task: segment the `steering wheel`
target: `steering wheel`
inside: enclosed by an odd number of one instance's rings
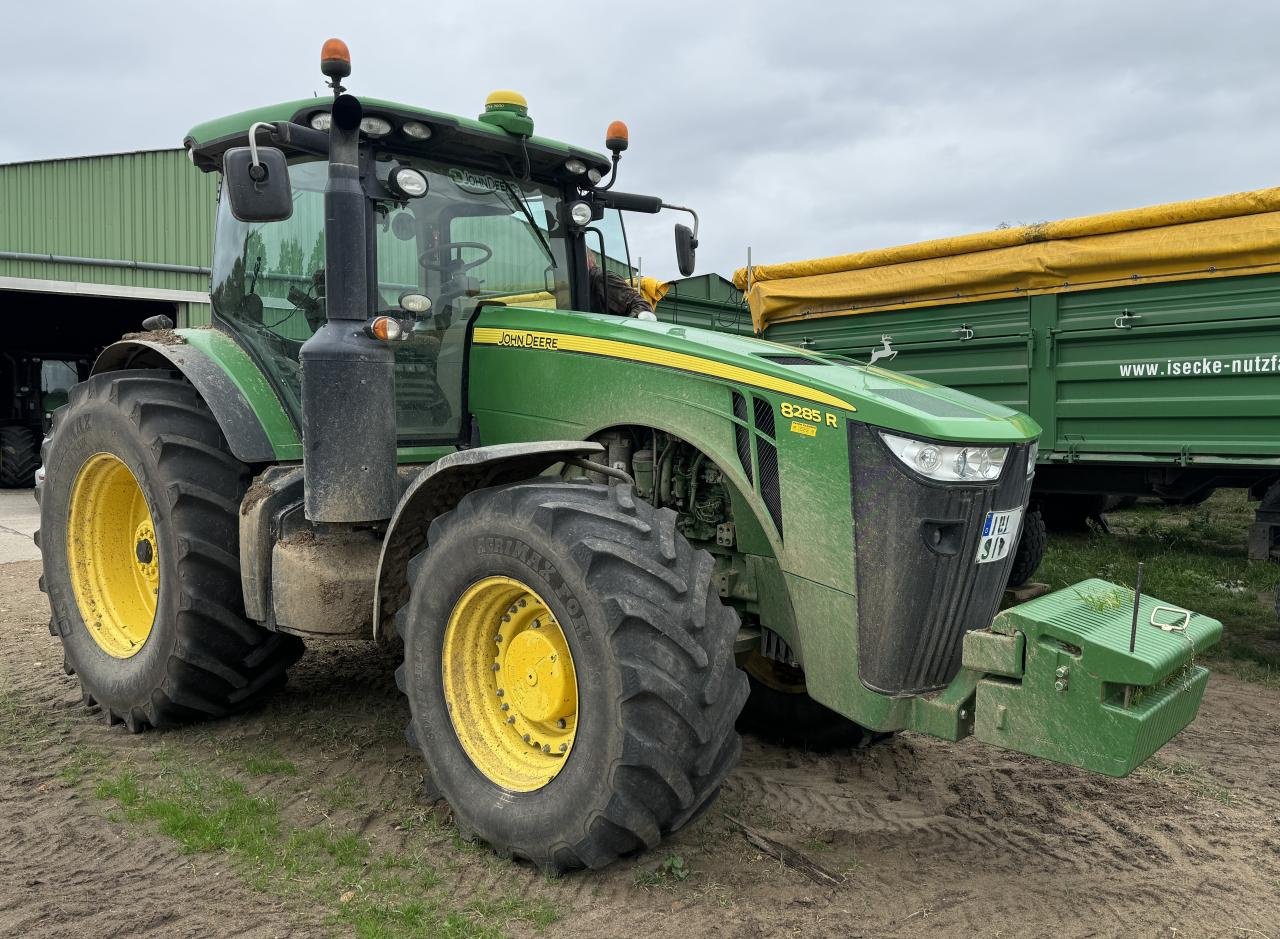
[[[470,241],[446,242],[425,250],[419,257],[419,264],[426,269],[444,272],[447,264],[454,273],[462,273],[484,264],[493,256],[493,250],[486,244]],[[477,249],[485,253],[477,259],[464,262],[459,258],[455,261],[450,259],[446,262],[445,253],[464,248]]]

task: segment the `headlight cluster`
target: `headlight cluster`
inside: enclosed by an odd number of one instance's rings
[[[929,478],[945,482],[993,481],[999,478],[1009,451],[1008,447],[990,447],[944,444],[881,433],[882,438],[896,457],[905,465],[914,471]]]
[[[371,115],[363,118],[360,125],[361,132],[370,138],[379,139],[389,135],[393,128],[391,122],[381,116]],[[413,140],[420,141],[429,139],[431,135],[431,128],[422,122],[410,120],[402,123],[399,129],[403,135]],[[331,114],[326,111],[319,111],[311,114],[308,122],[313,129],[324,132],[330,130]]]

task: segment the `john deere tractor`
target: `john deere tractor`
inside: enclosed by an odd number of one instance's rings
[[[628,287],[621,213],[671,209],[662,199],[614,190],[627,130],[612,124],[604,155],[537,136],[523,97],[496,92],[477,121],[346,93],[347,47],[331,39],[321,57],[334,94],[262,107],[195,126],[185,141],[197,169],[223,174],[212,277],[213,328],[157,328],[109,347],[58,413],[44,451],[40,541],[54,630],[90,707],[132,731],[243,712],[280,687],[308,637],[375,637],[404,644],[397,679],[412,712],[406,735],[425,758],[429,790],[449,801],[462,832],[550,870],[598,866],[653,845],[706,810],[739,756],[738,724],[809,745],[857,746],[906,729],[955,740],[966,737],[1122,776],[1193,719],[1208,678],[1190,659],[1219,635],[1218,622],[1094,581],[997,613],[1030,489],[1038,427],[1023,414],[905,376],[747,338],[590,311],[599,292]],[[692,270],[697,220],[676,230],[680,267]]]

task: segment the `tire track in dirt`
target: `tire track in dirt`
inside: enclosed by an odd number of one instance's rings
[[[1074,937],[1124,935],[1280,938],[1280,691],[1214,677],[1200,719],[1160,754],[1161,769],[1114,781],[966,741],[956,746],[906,734],[868,750],[826,755],[774,748],[748,738],[743,759],[710,813],[650,854],[548,884],[538,871],[453,845],[451,828],[436,833],[430,850],[445,893],[459,906],[500,896],[549,901],[564,916],[548,933],[633,939],[654,934],[725,936],[827,935],[892,937],[1000,935]],[[31,564],[0,567],[0,679],[49,723],[27,749],[7,747],[0,770],[0,935],[315,935],[318,916],[252,891],[211,856],[181,856],[174,841],[105,819],[107,805],[60,783],[56,767],[85,745],[124,759],[160,745],[194,755],[276,749],[297,764],[298,776],[244,778],[250,792],[274,800],[290,825],[357,830],[386,851],[401,851],[414,842],[401,820],[433,817],[419,797],[422,763],[401,739],[407,708],[390,678],[398,655],[366,644],[313,643],[284,693],[261,712],[185,731],[132,737],[91,717],[79,703],[76,681],[63,675]],[[723,816],[728,813],[805,853],[844,879],[839,889],[820,887],[749,846]],[[681,883],[652,876],[668,854],[679,854],[694,873]],[[335,779],[353,779],[356,790],[349,804],[327,789]],[[513,922],[508,931],[531,935],[533,927]]]

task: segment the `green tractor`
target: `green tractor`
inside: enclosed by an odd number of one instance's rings
[[[0,488],[31,488],[34,484],[39,461],[40,441],[49,428],[51,412],[66,403],[69,388],[90,375],[91,360],[82,356],[28,351],[0,352]]]
[[[591,311],[601,268],[626,271],[621,212],[671,209],[659,198],[613,190],[626,127],[612,125],[605,156],[537,136],[523,98],[496,92],[477,121],[345,93],[346,46],[331,39],[321,57],[335,95],[267,106],[196,126],[185,140],[197,168],[223,174],[213,267],[213,328],[172,329],[169,322],[109,347],[59,412],[44,452],[40,542],[54,631],[90,707],[132,731],[242,712],[280,688],[308,637],[375,637],[404,644],[397,681],[409,701],[408,739],[426,758],[428,793],[449,800],[461,832],[551,871],[600,866],[653,845],[706,811],[740,754],[739,725],[810,745],[859,746],[900,730],[980,740],[1114,775],[1127,773],[1193,719],[1208,678],[1190,659],[1219,636],[1219,623],[1127,592],[1093,581],[996,613],[1031,486],[1038,427],[1023,414],[922,381],[765,342]],[[680,266],[691,271],[697,223],[676,228]]]

